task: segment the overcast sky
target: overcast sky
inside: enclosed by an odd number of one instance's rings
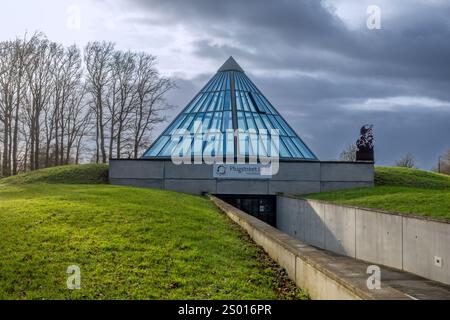
[[[179,107],[169,114],[170,119],[189,101],[231,54],[260,89],[321,160],[336,159],[344,147],[355,142],[361,125],[368,123],[374,124],[376,160],[378,165],[393,165],[395,160],[408,152],[412,153],[419,167],[429,169],[436,163],[438,155],[450,148],[450,0],[328,0],[324,1],[312,0],[229,0],[225,1],[199,0],[162,1],[142,0],[118,0],[110,1],[88,0],[16,0],[3,2],[0,14],[0,39],[5,40],[37,30],[45,32],[50,40],[66,44],[78,43],[81,47],[91,40],[115,41],[120,49],[144,50],[158,56],[160,72],[177,79],[178,88],[168,96],[169,102]],[[381,11],[381,29],[370,30],[367,26],[368,5],[377,5]]]

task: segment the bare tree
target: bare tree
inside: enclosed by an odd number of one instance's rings
[[[32,50],[31,44],[35,41],[39,34],[35,34],[28,40],[26,34],[23,39],[16,39],[13,43],[15,53],[17,58],[15,68],[15,79],[16,93],[14,111],[14,123],[12,143],[12,174],[14,175],[18,173],[18,166],[19,158],[18,160],[19,143],[20,111],[24,95],[26,94],[25,90],[26,84],[26,69],[29,67]]]
[[[114,53],[111,69],[112,69],[112,78],[111,93],[108,106],[109,106],[111,120],[110,123],[110,157],[113,157],[113,146],[115,141],[116,147],[116,154],[117,158],[121,158],[123,133],[126,129],[133,109],[137,100],[135,71],[136,67],[135,59],[136,55],[131,52],[124,52],[118,51]]]
[[[432,168],[432,170],[436,172],[450,175],[450,148],[449,150],[444,153],[444,154],[439,156],[438,158],[438,162],[435,167]]]
[[[73,46],[67,47],[51,42],[41,33],[37,33],[30,37],[25,36],[12,41],[0,41],[0,175],[4,176],[48,166],[75,163],[88,159],[93,159],[97,162],[106,162],[109,157],[138,156],[139,152],[149,143],[154,125],[165,120],[162,114],[169,106],[163,97],[174,85],[171,79],[160,76],[155,66],[156,58],[146,53],[115,51],[113,43],[103,42],[92,42],[85,47],[83,59],[79,47]]]
[[[93,110],[94,110],[96,117],[96,126],[97,162],[99,162],[100,154],[101,153],[102,162],[106,164],[107,156],[105,146],[105,127],[106,125],[104,117],[105,110],[105,104],[107,87],[111,80],[111,61],[114,49],[114,44],[109,42],[89,42],[85,49],[85,60],[87,75],[88,90],[92,97]]]
[[[413,156],[410,154],[412,153],[408,153],[400,159],[395,161],[396,166],[398,167],[415,168],[415,162]]]
[[[133,137],[133,155],[136,159],[140,150],[143,149],[144,145],[149,143],[151,131],[155,124],[165,121],[165,117],[160,115],[161,111],[166,110],[171,107],[165,101],[164,96],[168,91],[175,87],[175,83],[171,79],[160,76],[155,67],[156,57],[145,53],[140,53],[137,57],[136,81],[137,91],[137,104],[134,110],[134,114],[130,129]]]
[[[51,70],[54,59],[58,51],[58,45],[49,41],[44,37],[38,37],[33,43],[32,54],[30,66],[27,70],[27,78],[30,96],[30,102],[27,108],[30,120],[30,162],[31,170],[39,169],[40,165],[41,121],[42,112],[48,103],[51,96],[52,89],[52,75]]]
[[[341,152],[340,157],[339,157],[341,161],[350,161],[355,162],[356,160],[356,154],[357,150],[356,145],[349,145]]]
[[[2,157],[2,176],[9,176],[11,173],[10,163],[11,157],[10,141],[12,124],[15,90],[14,81],[15,72],[14,67],[16,63],[16,57],[13,51],[11,42],[4,42],[0,44],[0,121],[2,124],[2,142],[3,148]]]

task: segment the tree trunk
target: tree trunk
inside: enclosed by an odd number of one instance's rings
[[[101,94],[98,95],[99,109],[99,120],[100,146],[102,159],[102,163],[106,163],[107,161],[107,159],[105,147],[104,128],[103,119],[103,109],[101,101]]]
[[[2,171],[2,175],[4,176],[8,176],[10,175],[8,171],[8,147],[9,145],[8,140],[9,136],[8,127],[9,127],[8,122],[8,116],[9,115],[5,114],[4,124],[4,128],[3,147],[3,156]]]

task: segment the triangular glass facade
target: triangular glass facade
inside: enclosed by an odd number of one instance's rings
[[[270,156],[271,150],[252,149],[247,140],[245,147],[236,148],[240,141],[227,138],[225,134],[228,130],[242,130],[247,131],[252,129],[259,133],[266,129],[269,134],[271,129],[277,129],[279,133],[279,159],[317,160],[317,158],[246,75],[240,67],[231,56],[207,84],[176,118],[144,154],[142,158],[169,158],[178,142],[171,139],[171,135],[177,130],[184,129],[192,133],[196,130],[195,123],[201,122],[203,132],[214,129],[224,134],[220,143],[214,145],[213,153],[225,155],[256,155],[260,152]],[[207,141],[201,146],[204,150],[207,146]]]

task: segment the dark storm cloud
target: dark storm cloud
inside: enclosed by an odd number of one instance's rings
[[[333,7],[317,0],[297,1],[288,0],[278,1],[235,0],[221,1],[198,0],[158,1],[132,1],[137,7],[158,14],[157,24],[181,25],[200,34],[194,44],[194,55],[217,62],[217,68],[230,55],[234,56],[269,99],[289,119],[293,126],[322,159],[336,158],[344,146],[355,141],[359,125],[374,122],[377,141],[377,156],[381,164],[393,164],[394,160],[409,151],[416,156],[418,165],[428,169],[433,165],[438,154],[450,147],[450,4],[435,2],[432,6],[420,1],[395,1],[396,8],[382,7],[382,30],[368,30],[365,26],[366,10],[359,13],[363,18],[360,28],[351,28],[336,15]],[[427,98],[431,105],[427,106],[408,98],[410,106],[393,106],[389,110],[373,108],[360,109],[350,107],[364,104],[369,99],[381,99],[387,103],[393,98],[397,103],[403,97]],[[181,92],[194,94],[200,86],[197,78],[195,87],[185,82],[181,83],[178,97],[186,98]],[[383,16],[383,11],[394,10],[395,14]],[[152,26],[152,20],[139,22]],[[440,103],[444,107],[432,107]]]

